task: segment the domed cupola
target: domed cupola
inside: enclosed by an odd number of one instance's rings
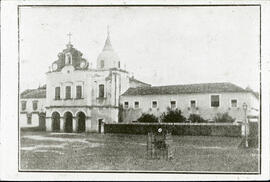
[[[82,53],[73,47],[73,46],[70,42],[66,45],[66,49],[65,49],[61,52],[58,55],[58,60],[54,61],[52,65],[52,71],[54,72],[61,71],[63,67],[71,65],[73,66],[75,70],[83,70],[88,69],[88,63],[86,59],[82,58]]]
[[[107,69],[116,68],[120,68],[120,60],[118,56],[114,51],[112,47],[110,39],[110,34],[108,29],[107,37],[104,47],[102,51],[99,55],[97,59],[97,69]]]

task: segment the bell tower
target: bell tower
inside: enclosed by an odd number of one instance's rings
[[[120,60],[118,56],[113,49],[111,42],[109,27],[107,27],[107,37],[103,48],[101,53],[99,55],[97,59],[97,69],[103,70],[107,70],[113,68],[120,68]]]

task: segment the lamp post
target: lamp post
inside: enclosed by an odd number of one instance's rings
[[[246,103],[243,103],[244,114],[245,128],[245,147],[247,148],[248,147],[247,132],[247,107],[248,107]]]

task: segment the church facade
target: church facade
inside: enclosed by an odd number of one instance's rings
[[[142,86],[149,85],[132,78],[126,70],[122,69],[119,57],[114,51],[111,44],[109,32],[104,47],[97,59],[97,66],[95,69],[89,67],[89,63],[83,57],[81,52],[74,48],[72,44],[69,42],[64,50],[58,54],[58,59],[52,65],[52,69],[46,73],[46,130],[49,131],[76,132],[90,132],[95,131],[102,132],[104,123],[118,123],[119,100],[120,96],[130,87]]]

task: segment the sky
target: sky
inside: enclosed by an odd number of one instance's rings
[[[101,52],[107,36],[107,26],[109,25],[112,46],[120,58],[121,64],[139,80],[155,85],[167,85],[201,83],[220,82],[231,82],[244,88],[248,86],[256,91],[259,91],[259,64],[260,60],[259,49],[259,7],[233,7],[227,6],[225,7],[21,7],[20,12],[20,83],[21,91],[30,88],[35,88],[46,83],[46,73],[51,65],[57,58],[57,54],[63,50],[68,42],[68,32],[72,33],[71,42],[75,48],[83,53],[83,57],[95,67],[97,57]]]

